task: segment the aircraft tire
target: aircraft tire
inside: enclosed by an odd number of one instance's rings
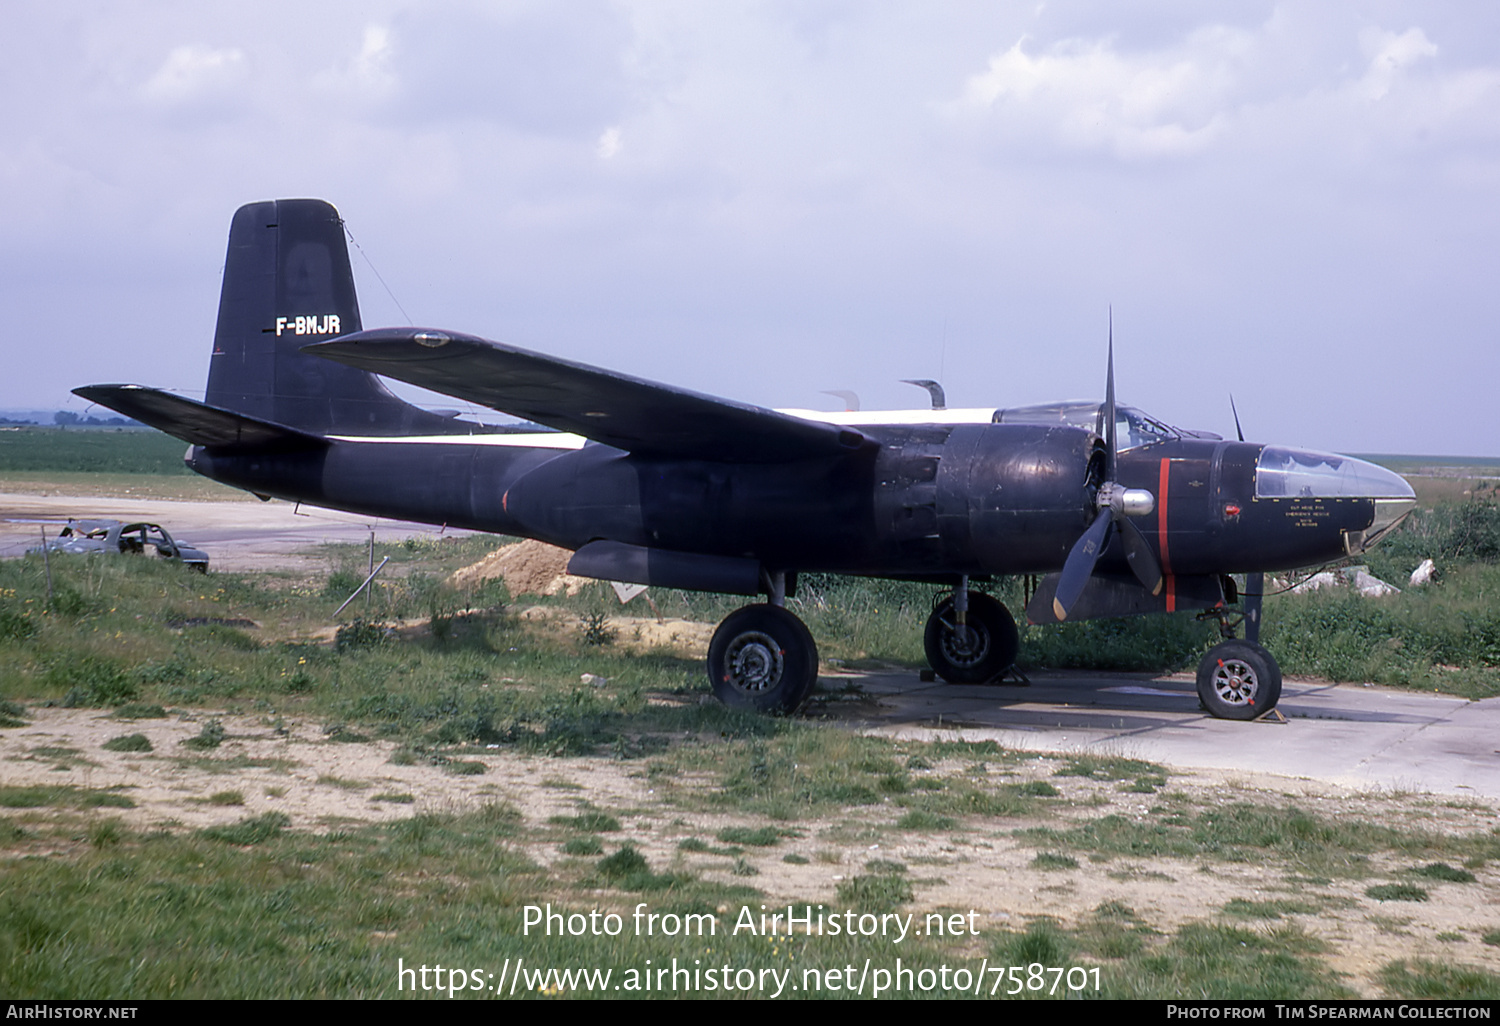
[[[708,673],[716,697],[727,706],[777,715],[787,715],[798,709],[816,684],[818,665],[816,642],[803,622],[783,607],[760,604],[741,608],[724,619],[712,637],[707,660]]]
[[[951,596],[939,603],[929,617],[924,634],[924,647],[930,665],[935,673],[946,682],[958,684],[986,683],[1013,665],[1019,650],[1019,634],[1011,614],[1002,603],[981,592],[970,591],[968,597],[969,606],[965,634],[961,636],[956,629],[954,608]]]
[[[1282,674],[1276,659],[1259,644],[1243,640],[1229,640],[1215,646],[1200,661],[1197,676],[1197,690],[1204,708],[1215,717],[1243,721],[1257,718],[1275,707],[1279,700],[1282,688]]]

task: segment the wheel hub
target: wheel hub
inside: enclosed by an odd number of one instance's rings
[[[730,684],[741,690],[759,692],[773,687],[781,680],[784,669],[784,652],[774,639],[762,632],[747,632],[734,638],[729,647],[726,660]]]
[[[1258,683],[1254,669],[1245,662],[1237,659],[1220,659],[1213,675],[1213,684],[1216,694],[1226,703],[1232,705],[1253,705],[1258,688]]]
[[[941,643],[945,656],[956,666],[970,666],[982,662],[989,652],[989,637],[988,632],[975,629],[973,625],[967,624],[961,627],[954,624],[948,624],[942,635]]]

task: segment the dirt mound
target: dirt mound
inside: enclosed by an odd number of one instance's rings
[[[501,577],[512,595],[527,593],[549,595],[565,590],[568,595],[575,595],[591,580],[567,574],[566,567],[572,553],[568,550],[533,540],[525,540],[496,550],[475,563],[455,571],[450,580],[455,588],[473,587],[486,580]]]
[[[704,660],[717,625],[674,617],[657,619],[624,615],[609,615],[600,626],[614,642],[633,654],[641,654],[657,649],[668,649],[688,658]],[[557,634],[580,631],[587,622],[574,612],[556,607],[533,607],[519,612],[521,621],[542,626]]]

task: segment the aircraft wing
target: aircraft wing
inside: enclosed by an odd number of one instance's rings
[[[809,421],[766,409],[685,390],[459,333],[413,328],[367,330],[304,347],[306,352],[452,396],[631,452],[740,463],[778,462],[837,455],[860,447],[867,439],[859,431],[838,425]]]
[[[72,390],[74,394],[114,410],[189,443],[209,447],[261,447],[268,446],[301,447],[328,444],[323,437],[216,407],[157,389],[138,385],[112,384],[80,387]]]

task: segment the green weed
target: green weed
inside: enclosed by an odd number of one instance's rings
[[[586,833],[617,832],[621,830],[621,823],[614,816],[595,810],[586,810],[573,817],[554,816],[549,818],[549,823],[567,827]]]
[[[201,751],[214,749],[220,746],[227,737],[227,732],[218,718],[211,718],[202,724],[199,734],[182,741],[182,746]]]
[[[838,901],[849,908],[864,913],[877,913],[893,911],[900,906],[914,900],[914,891],[911,883],[905,876],[887,873],[857,875],[839,882],[836,887]]]
[[[136,804],[126,796],[113,791],[98,791],[66,786],[0,786],[0,807],[11,808],[67,807],[78,808],[114,807],[133,808]]]
[[[718,832],[717,839],[727,844],[757,847],[766,847],[778,844],[784,832],[773,827],[727,827]]]
[[[205,829],[199,832],[205,837],[232,845],[251,845],[260,844],[277,836],[290,825],[290,817],[278,812],[269,812],[261,815],[245,819],[236,824]]]
[[[348,652],[385,646],[392,641],[394,633],[392,628],[384,623],[356,619],[352,623],[341,625],[335,632],[335,647],[340,652]]]
[[[0,701],[0,729],[6,729],[26,726],[27,722],[24,718],[26,709],[18,703],[6,701]]]
[[[1047,871],[1077,869],[1079,865],[1076,859],[1066,855],[1049,852],[1040,852],[1033,859],[1030,865],[1034,868]]]
[[[167,712],[160,704],[136,703],[127,703],[116,708],[112,714],[115,718],[128,720],[139,719],[159,719],[167,717]]]
[[[1466,870],[1453,867],[1445,863],[1436,862],[1410,871],[1415,875],[1427,878],[1446,882],[1469,883],[1475,882],[1476,878],[1473,873]]]
[[[1479,967],[1430,962],[1421,960],[1410,962],[1402,960],[1386,965],[1378,975],[1382,989],[1391,997],[1433,1000],[1458,1001],[1494,1000],[1500,997],[1500,976]]]
[[[614,854],[601,859],[597,865],[598,873],[609,885],[625,891],[656,891],[671,888],[678,879],[670,874],[655,874],[651,872],[647,860],[630,844],[619,848]]]
[[[1366,889],[1365,894],[1372,899],[1383,902],[1392,901],[1425,902],[1429,900],[1429,895],[1426,890],[1415,885],[1404,883],[1393,883],[1372,886]]]
[[[1275,920],[1289,914],[1316,913],[1319,909],[1318,903],[1300,900],[1282,899],[1274,899],[1255,901],[1235,897],[1223,906],[1225,914],[1237,918]]]

